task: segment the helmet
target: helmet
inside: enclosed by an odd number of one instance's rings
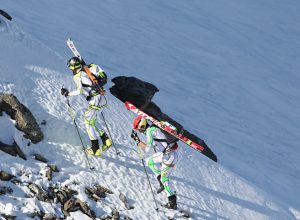
[[[136,129],[141,129],[142,126],[146,126],[147,124],[147,120],[141,116],[138,116],[138,117],[134,119],[133,124],[133,128]]]
[[[81,60],[77,57],[72,57],[72,58],[68,60],[67,64],[69,68],[69,69],[73,70],[77,69],[82,68]]]

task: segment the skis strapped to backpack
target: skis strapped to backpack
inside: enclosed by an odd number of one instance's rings
[[[129,110],[149,120],[155,125],[161,129],[165,131],[182,141],[182,142],[199,151],[202,152],[205,150],[205,147],[189,139],[181,134],[181,132],[178,132],[176,128],[172,125],[170,123],[166,122],[159,121],[136,107],[136,106],[131,103],[127,101],[126,103],[125,101],[125,107]]]
[[[107,76],[103,70],[97,65],[93,64],[87,65],[80,54],[71,38],[68,38],[67,40],[67,44],[70,49],[74,55],[80,59],[84,70],[93,83],[97,86],[100,91],[104,91],[102,87],[107,83]],[[93,74],[92,72],[93,70]]]

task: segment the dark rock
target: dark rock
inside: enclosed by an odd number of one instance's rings
[[[80,209],[77,205],[76,207],[76,199],[74,198],[70,198],[70,199],[66,201],[63,205],[63,210],[67,212],[75,212],[79,210]]]
[[[190,213],[184,210],[181,210],[180,213],[181,216],[185,218],[190,218],[191,217]]]
[[[112,218],[113,217],[107,214],[105,214],[99,218],[102,220],[111,220]]]
[[[17,216],[8,215],[2,214],[0,215],[6,220],[15,220]]]
[[[53,172],[59,172],[59,170],[57,166],[55,165],[49,165],[49,164],[46,166],[50,167]]]
[[[18,100],[14,95],[10,94],[0,94],[0,109],[1,109],[7,113],[12,119],[16,121],[16,128],[20,130],[25,133],[24,137],[29,139],[35,144],[39,142],[43,139],[43,134],[40,128],[32,114],[27,107],[26,107],[18,101]]]
[[[85,188],[85,192],[88,196],[91,199],[95,201],[99,201],[101,198],[105,198],[106,197],[106,193],[111,194],[113,194],[113,192],[109,189],[97,184],[93,187],[87,187]]]
[[[25,160],[27,160],[26,156],[21,149],[14,140],[12,147],[13,146],[16,150],[16,151],[19,156],[20,157]]]
[[[46,163],[48,162],[46,158],[39,154],[33,154],[32,158],[39,161]]]
[[[116,210],[115,209],[112,213],[112,220],[119,220],[120,218],[120,213]]]
[[[133,219],[127,216],[126,217],[125,215],[124,220],[133,220]]]
[[[94,187],[95,188],[87,187],[85,188],[85,192],[88,196],[88,197],[97,202],[98,201],[102,198],[105,198],[106,197],[105,192]]]
[[[80,206],[80,210],[85,214],[94,219],[96,218],[96,216],[93,210],[91,210],[89,206],[88,207],[87,203],[80,201],[82,200],[77,199],[76,205]]]
[[[8,145],[1,142],[0,143],[0,150],[1,150],[11,155],[11,156],[15,156],[17,155],[22,158],[22,159],[27,160],[26,156],[25,155],[21,149],[20,148],[15,141],[14,141],[12,145]]]
[[[22,181],[18,179],[14,178],[16,179],[12,179],[11,182],[14,184],[19,186],[22,185]]]
[[[46,172],[46,176],[49,182],[50,181],[52,180],[52,169],[48,166],[45,168],[47,169]]]
[[[6,153],[11,155],[12,156],[16,156],[17,154],[16,150],[12,145],[8,145],[1,142],[0,143],[0,150],[4,151]]]
[[[0,186],[0,195],[9,194],[11,194],[13,191],[10,187]]]
[[[46,125],[47,123],[46,119],[45,121],[44,119],[41,123],[41,125]]]
[[[44,219],[42,218],[46,215],[45,214],[43,211],[37,210],[39,211],[36,211],[32,213],[28,213],[27,216],[31,218],[35,218],[36,217],[40,219]]]
[[[128,201],[125,195],[121,192],[119,196],[120,199],[124,204],[127,210],[128,209],[129,210],[134,208],[134,207],[129,205]]]
[[[110,215],[106,214],[100,217],[102,218],[99,219],[104,220],[119,220],[120,218],[120,214],[117,210],[113,210]]]
[[[36,184],[34,183],[30,183],[28,186],[28,187],[33,194],[35,195],[38,200],[46,202],[50,202],[50,198],[47,192],[45,191],[40,187]]]
[[[53,198],[56,203],[59,203],[63,206],[61,206],[61,210],[65,216],[70,216],[69,212],[74,212],[80,210],[85,214],[91,218],[95,219],[96,217],[95,213],[90,208],[84,201],[83,203],[80,199],[73,197],[79,193],[77,191],[67,188],[69,187],[64,186],[64,187],[51,186],[49,187],[49,191],[48,193],[51,198]]]
[[[98,189],[97,190],[110,194],[114,194],[111,190],[98,184],[94,186]]]
[[[80,210],[85,214],[93,219],[97,218],[96,217],[95,213],[92,211],[86,203],[81,201],[80,199],[76,198],[72,198],[63,204],[62,210],[64,214],[65,213],[68,217],[69,216],[69,212],[74,212]]]
[[[59,218],[54,214],[50,213],[46,213],[43,217],[43,220],[59,220]]]
[[[52,180],[52,172],[58,172],[58,170],[57,166],[53,165],[47,165],[46,170],[46,176],[49,182],[50,181]]]
[[[5,181],[9,181],[14,178],[15,178],[15,176],[11,174],[7,173],[4,171],[0,171],[0,180]]]
[[[53,192],[54,196],[53,196],[59,203],[63,204],[67,201],[73,197],[73,195],[77,195],[78,194],[77,192],[66,187],[62,187],[59,189],[54,187],[51,191]]]

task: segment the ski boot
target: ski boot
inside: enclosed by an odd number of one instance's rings
[[[102,147],[102,151],[103,151],[112,145],[112,140],[108,138],[107,134],[106,134],[104,131],[100,137],[102,141],[103,145]]]
[[[99,156],[101,152],[100,153],[99,144],[98,140],[91,140],[92,147],[86,149],[85,151],[88,155],[92,155]]]
[[[160,187],[161,188],[157,189],[157,194],[161,193],[164,189],[164,186],[161,181],[161,175],[160,175],[158,176],[157,177],[158,182],[159,180]]]
[[[177,209],[177,200],[176,195],[173,195],[168,197],[169,202],[162,206],[168,209],[178,210]]]

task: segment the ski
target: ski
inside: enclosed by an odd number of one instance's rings
[[[168,122],[163,121],[159,121],[136,107],[136,106],[131,103],[127,101],[125,103],[125,107],[129,110],[149,120],[158,127],[163,130],[167,132],[180,140],[184,143],[196,150],[203,152],[205,149],[206,148],[202,146],[186,137],[181,134],[181,132],[178,132],[176,128]]]
[[[97,80],[95,76],[93,75],[83,59],[79,52],[75,46],[75,45],[72,39],[70,38],[67,39],[67,44],[69,48],[72,52],[74,55],[74,56],[78,57],[81,61],[83,66],[84,71],[85,71],[90,79],[97,84]]]
[[[79,52],[75,46],[75,45],[71,38],[68,38],[67,40],[67,44],[70,49],[74,55],[74,56],[78,57],[81,61],[83,60]]]

